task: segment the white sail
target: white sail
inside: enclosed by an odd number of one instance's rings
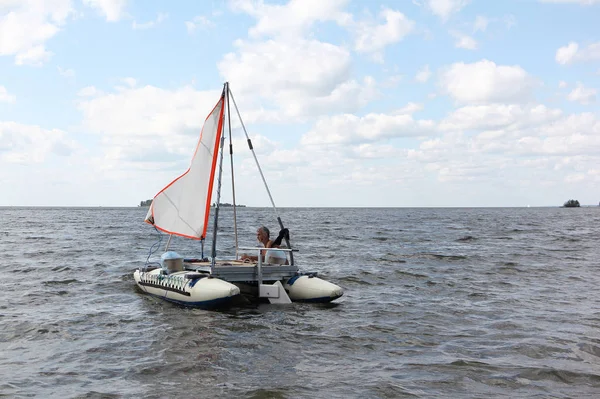
[[[200,239],[205,237],[208,223],[219,142],[223,127],[224,95],[223,95],[206,119],[189,169],[159,192],[154,198],[145,220],[160,230],[167,233],[194,239]]]

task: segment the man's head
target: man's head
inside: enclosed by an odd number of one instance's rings
[[[257,240],[262,243],[265,243],[269,241],[270,234],[269,229],[264,226],[262,226],[257,229]]]

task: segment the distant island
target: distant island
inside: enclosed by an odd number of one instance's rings
[[[149,199],[140,202],[139,207],[149,207],[152,203],[153,199]],[[233,204],[227,203],[220,203],[219,205],[222,207],[233,207]],[[246,205],[236,204],[236,207],[246,207]],[[211,207],[215,207],[215,203],[212,203]]]
[[[580,207],[580,204],[578,200],[575,200],[571,199],[569,200],[563,204],[563,207]]]
[[[233,207],[233,204],[227,203],[219,203],[219,206],[222,207]],[[237,204],[234,206],[239,207],[246,207],[245,205]],[[211,207],[215,207],[216,204],[214,203],[212,203]]]

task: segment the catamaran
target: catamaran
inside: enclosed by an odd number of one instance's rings
[[[295,262],[289,236],[276,207],[234,98],[226,81],[218,102],[205,120],[190,166],[187,171],[170,183],[155,195],[144,220],[158,231],[170,235],[167,244],[158,264],[150,263],[150,254],[145,265],[134,271],[134,279],[138,287],[144,292],[167,301],[194,307],[209,308],[230,303],[238,296],[247,296],[267,300],[271,303],[312,302],[329,302],[343,296],[342,287],[317,277],[317,273],[302,273]],[[279,241],[285,240],[285,244],[267,251],[264,247],[238,247],[233,159],[230,100],[234,106],[249,147],[259,171],[281,230]],[[226,124],[229,135],[235,245],[235,256],[217,258],[217,242]],[[168,248],[173,236],[200,241],[202,250],[200,258],[184,257]],[[207,237],[214,183],[216,179],[217,186],[212,231],[211,257],[204,257],[204,242]],[[250,262],[240,260],[239,249],[256,251],[256,261]],[[268,252],[284,253],[282,258],[269,257]]]

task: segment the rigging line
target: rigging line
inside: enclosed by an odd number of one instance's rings
[[[219,153],[220,151],[219,171],[217,185],[217,200],[215,206],[214,227],[212,247],[211,256],[212,256],[211,265],[211,275],[214,271],[216,259],[216,244],[218,225],[218,216],[220,205],[221,184],[222,174],[223,152],[224,140],[225,138],[223,134],[225,127],[222,123],[221,130],[220,146]],[[223,97],[228,89],[228,85],[227,81],[224,85],[222,96]]]
[[[238,233],[237,229],[236,208],[236,201],[235,190],[234,175],[233,152],[232,137],[229,96],[230,91],[228,87],[227,92],[227,110],[229,133],[229,147],[231,166],[232,197],[233,203],[234,234],[235,238],[235,259],[238,260]]]
[[[265,178],[252,145],[251,141],[249,137],[233,95],[227,83],[227,89],[228,93],[232,100],[245,135],[248,142],[249,147],[252,153],[265,187],[274,210],[280,227],[282,230],[284,227],[283,223],[276,207]],[[294,265],[293,253],[289,251],[290,260],[290,264]],[[291,248],[291,246],[288,238],[285,236],[285,241],[288,248]]]
[[[144,267],[145,267],[146,270],[148,266],[153,263],[158,263],[156,262],[149,262],[150,258],[155,251],[159,248],[162,241],[162,235],[158,229],[153,225],[158,236],[158,242],[154,243],[150,248],[148,256]]]

